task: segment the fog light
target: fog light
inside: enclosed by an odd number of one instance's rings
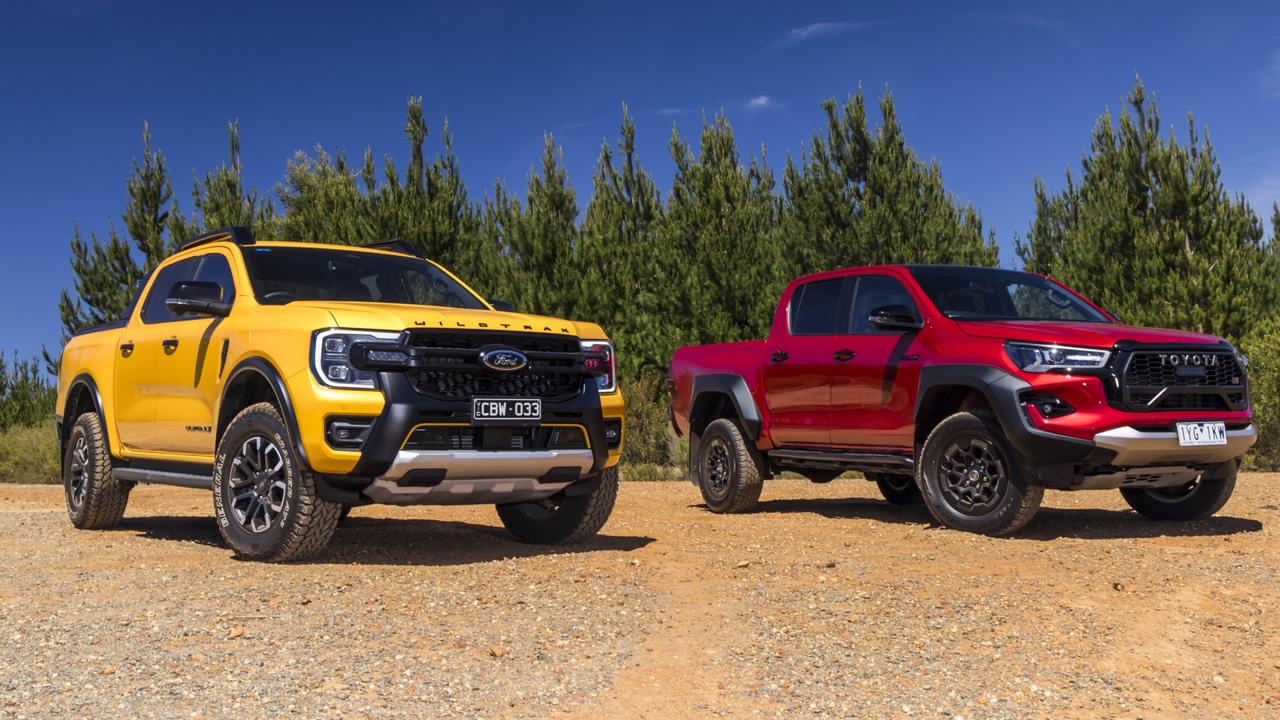
[[[1075,412],[1075,408],[1056,396],[1045,393],[1036,393],[1024,397],[1024,407],[1034,407],[1041,416],[1047,419],[1057,418]]]
[[[368,436],[373,422],[373,418],[347,417],[349,418],[329,418],[326,423],[326,439],[329,445],[335,449],[354,450],[360,449]]]
[[[617,420],[611,420],[605,422],[604,429],[604,436],[608,447],[612,449],[619,446],[622,438],[621,421]]]

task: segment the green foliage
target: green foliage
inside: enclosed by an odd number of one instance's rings
[[[662,375],[647,373],[633,380],[624,380],[621,385],[626,402],[626,436],[622,459],[627,464],[675,465],[679,455],[678,444],[670,429],[666,410],[667,402],[663,388]]]
[[[791,265],[788,276],[847,266],[908,263],[952,263],[993,266],[998,260],[998,249],[991,235],[984,236],[981,217],[971,205],[961,204],[945,189],[937,162],[921,162],[907,144],[897,117],[892,95],[886,91],[879,103],[881,123],[874,133],[868,130],[864,98],[861,89],[839,109],[833,99],[823,103],[827,124],[825,137],[815,133],[798,166],[789,156],[783,174],[786,196],[783,218],[783,235],[789,241],[784,256]]]
[[[52,417],[56,389],[49,383],[37,360],[19,360],[16,355],[11,365],[0,354],[0,431],[17,426],[44,423]]]
[[[1252,333],[1241,341],[1240,349],[1250,359],[1249,374],[1252,407],[1256,425],[1261,429],[1258,441],[1248,457],[1248,464],[1258,470],[1280,470],[1280,437],[1272,430],[1280,426],[1280,317],[1263,323]]]
[[[780,208],[773,175],[761,157],[742,166],[732,128],[723,113],[703,122],[697,154],[674,129],[668,146],[676,169],[661,231],[667,234],[662,244],[673,252],[664,262],[679,269],[684,281],[669,288],[669,319],[680,327],[678,343],[724,342],[764,337],[768,330],[778,294],[786,281],[782,260],[782,243],[778,232]]]
[[[61,482],[59,451],[57,437],[53,423],[47,416],[37,425],[16,425],[0,431],[0,483],[34,483],[55,484]]]
[[[1272,311],[1280,297],[1279,266],[1274,245],[1265,241],[1261,222],[1242,196],[1230,196],[1221,183],[1221,168],[1206,133],[1202,141],[1193,119],[1188,115],[1188,141],[1183,147],[1173,135],[1162,136],[1158,109],[1139,80],[1133,88],[1116,126],[1108,112],[1095,124],[1089,153],[1084,158],[1079,182],[1068,170],[1065,188],[1055,194],[1038,178],[1035,183],[1036,217],[1025,242],[1017,242],[1017,253],[1028,269],[1057,277],[1132,324],[1189,329],[1237,339],[1246,335]]]
[[[607,329],[617,348],[621,374],[625,377],[639,377],[644,373],[662,373],[681,337],[680,325],[669,310],[681,300],[687,266],[678,260],[680,247],[673,233],[661,231],[666,215],[660,192],[652,177],[640,167],[635,148],[635,125],[624,104],[616,162],[613,148],[607,143],[602,146],[596,168],[592,196],[584,214],[578,250],[579,290],[575,315],[598,323]]]

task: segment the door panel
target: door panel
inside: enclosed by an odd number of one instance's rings
[[[775,443],[781,445],[825,445],[831,442],[829,428],[831,345],[838,340],[827,336],[794,337],[782,342],[771,343],[769,349],[770,356],[765,358],[764,378],[767,403],[769,408],[771,433]]]
[[[878,330],[870,325],[868,318],[876,308],[893,305],[904,306],[920,318],[917,306],[904,286],[890,275],[858,275],[847,335],[843,338],[854,355],[848,361],[836,363],[832,375],[831,435],[833,443],[841,446],[904,449],[913,447],[915,398],[919,383],[921,343],[916,332]]]
[[[160,341],[161,349],[156,365],[156,381],[160,389],[156,410],[157,449],[169,452],[206,455],[212,456],[214,452],[215,403],[220,394],[222,368],[220,360],[224,336],[217,331],[226,318],[188,315],[180,319],[160,325],[166,331]],[[215,252],[200,257],[200,263],[194,274],[193,280],[217,283],[222,289],[222,302],[234,302],[234,283],[227,257]]]
[[[158,393],[154,381],[159,346],[150,342],[144,328],[140,328],[130,325],[121,336],[116,351],[114,379],[114,392],[108,401],[114,403],[115,432],[124,448],[141,449],[155,447],[154,421]]]
[[[847,313],[849,294],[845,277],[836,277],[805,283],[795,288],[789,301],[786,333],[776,331],[768,344],[763,375],[773,441],[779,445],[826,445],[831,443],[830,425],[831,371],[833,354],[841,339],[838,333],[841,320]]]

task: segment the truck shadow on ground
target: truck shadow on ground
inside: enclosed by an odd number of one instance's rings
[[[628,552],[642,548],[655,541],[653,537],[614,535],[603,533],[577,545],[555,546],[528,545],[515,541],[501,526],[455,521],[367,517],[353,516],[343,521],[327,548],[316,558],[303,562],[309,564],[415,565],[436,566],[466,565],[510,558],[574,554],[603,551]],[[212,517],[179,516],[126,517],[118,528],[147,539],[191,543],[223,549],[230,555]]]
[[[1193,522],[1155,521],[1147,519],[1130,510],[1042,508],[1028,526],[1008,537],[1016,539],[1049,540],[1060,538],[1093,539],[1131,539],[1186,536],[1205,537],[1260,532],[1264,524],[1256,519],[1219,515]],[[848,499],[782,499],[761,501],[754,512],[767,513],[810,513],[833,519],[864,519],[882,522],[939,527],[923,505],[899,506],[872,499],[852,498]],[[694,507],[705,509],[705,505],[699,504]]]

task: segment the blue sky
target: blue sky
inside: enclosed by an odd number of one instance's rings
[[[449,117],[465,179],[474,198],[488,192],[496,178],[521,189],[548,130],[561,142],[581,204],[585,204],[599,145],[615,137],[623,101],[636,117],[642,161],[665,188],[672,174],[665,147],[673,125],[695,135],[703,112],[727,111],[743,149],[764,148],[776,168],[822,124],[821,99],[849,95],[860,84],[873,96],[890,86],[909,140],[919,154],[939,160],[949,189],[980,208],[1010,264],[1012,237],[1025,232],[1033,213],[1032,180],[1037,175],[1060,187],[1065,166],[1077,166],[1095,120],[1106,108],[1117,110],[1136,73],[1156,92],[1165,124],[1184,136],[1187,111],[1208,128],[1223,164],[1228,189],[1246,194],[1265,217],[1280,193],[1280,10],[1274,3],[816,3],[496,3],[208,2],[191,4],[102,0],[30,0],[0,9],[0,324],[0,348],[30,354],[58,340],[57,292],[70,282],[67,244],[74,224],[103,232],[124,207],[124,182],[146,119],[176,176],[175,192],[189,211],[190,178],[225,160],[227,120],[239,119],[247,180],[261,189],[272,189],[294,151],[316,146],[406,156],[401,126],[407,96],[422,95],[435,143],[442,117]]]

